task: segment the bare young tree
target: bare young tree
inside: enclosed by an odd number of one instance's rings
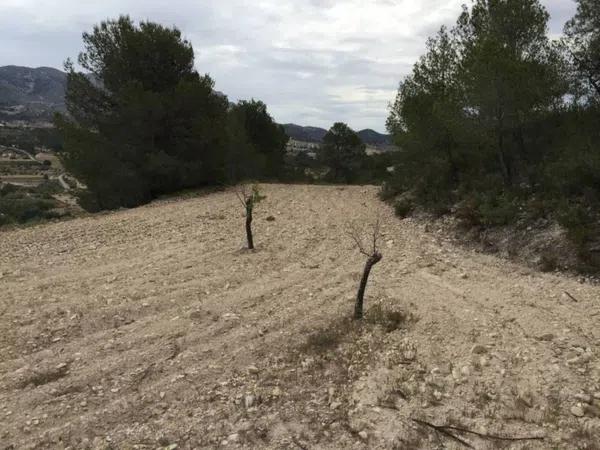
[[[354,319],[359,320],[363,318],[363,312],[364,296],[368,280],[372,267],[378,263],[383,257],[379,250],[378,243],[381,237],[379,216],[374,224],[367,243],[363,238],[363,234],[356,225],[352,225],[348,233],[361,253],[367,257],[367,259],[357,294],[354,313]]]
[[[235,192],[238,198],[245,209],[246,219],[246,232],[248,247],[250,250],[254,249],[254,245],[252,229],[253,212],[255,205],[259,203],[267,197],[260,194],[259,187],[256,183],[250,187],[248,184],[241,184],[235,187]]]

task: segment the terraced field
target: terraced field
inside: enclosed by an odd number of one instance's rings
[[[475,448],[564,449],[597,448],[600,441],[600,288],[564,276],[538,273],[496,258],[463,250],[439,234],[425,232],[422,224],[398,218],[376,198],[376,187],[336,187],[264,185],[267,197],[255,214],[256,252],[244,251],[244,214],[233,191],[159,202],[144,207],[0,233],[0,448],[149,448],[298,448]],[[359,324],[348,320],[364,262],[346,233],[350,220],[368,224],[381,214],[383,260],[374,268],[367,292],[367,319]]]

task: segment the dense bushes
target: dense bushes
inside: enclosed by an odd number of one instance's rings
[[[19,224],[55,218],[60,215],[55,211],[58,205],[51,195],[61,190],[59,186],[54,182],[46,182],[35,188],[26,188],[8,184],[0,186],[0,226],[15,223]]]
[[[44,147],[59,151],[62,149],[62,138],[56,128],[26,128],[5,126],[0,128],[0,145],[8,147],[14,146],[34,153],[36,147]]]
[[[464,224],[483,228],[532,221],[543,217],[559,221],[583,255],[593,256],[590,249],[599,238],[600,184],[600,130],[598,126],[600,93],[595,87],[596,74],[590,72],[595,66],[583,63],[581,58],[586,57],[588,61],[599,61],[600,27],[586,26],[600,21],[593,0],[580,0],[577,17],[567,25],[567,38],[560,43],[552,42],[547,37],[548,14],[538,0],[476,0],[471,9],[464,8],[453,31],[442,28],[435,38],[429,40],[426,53],[414,67],[413,72],[401,84],[387,124],[402,152],[398,156],[394,178],[386,184],[382,195],[389,199],[409,190],[416,204],[432,210],[453,209]],[[406,214],[406,206],[401,206],[399,214]]]

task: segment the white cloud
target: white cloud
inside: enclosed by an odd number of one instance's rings
[[[264,100],[277,120],[328,127],[335,121],[344,120],[357,129],[368,127],[383,131],[389,102],[393,100],[398,83],[424,49],[426,38],[444,24],[453,25],[465,0],[125,0],[0,0],[0,65],[13,64],[36,66],[48,65],[60,68],[67,57],[74,57],[81,48],[81,33],[104,19],[126,14],[137,20],[151,20],[178,26],[194,45],[198,71],[211,73],[216,82],[216,87],[234,100],[253,97]],[[558,35],[563,24],[574,12],[572,0],[542,0],[552,15],[551,32]]]

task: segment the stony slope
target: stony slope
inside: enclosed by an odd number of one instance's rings
[[[400,221],[376,199],[375,187],[269,186],[255,218],[257,252],[243,251],[243,216],[232,192],[151,204],[145,207],[0,234],[0,437],[4,447],[13,448],[177,448],[467,448],[571,449],[596,448],[600,438],[600,377],[599,350],[600,289],[565,277],[538,273],[493,257],[465,251],[409,221]],[[367,293],[368,320],[360,326],[347,321],[363,262],[345,234],[348,218],[369,221],[381,210],[384,260],[375,267]],[[433,429],[424,422],[467,429],[485,436],[453,431],[460,441]]]
[[[1,66],[0,71],[0,119],[31,119],[50,118],[55,111],[62,111],[65,107],[65,93],[67,77],[65,73],[55,69],[46,67],[34,68],[14,66]]]

